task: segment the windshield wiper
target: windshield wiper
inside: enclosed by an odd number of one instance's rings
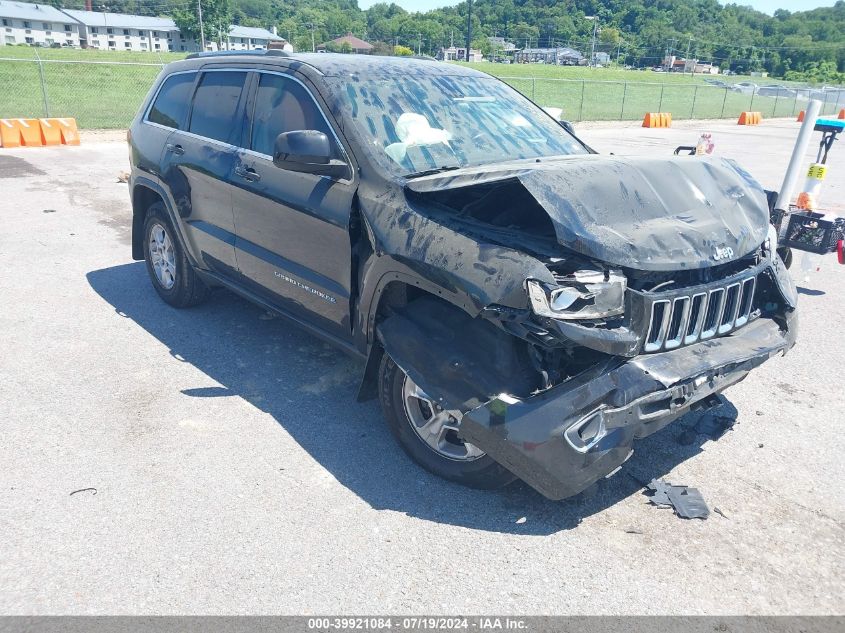
[[[459,166],[441,166],[443,167],[434,168],[426,170],[405,174],[404,177],[409,179],[421,177],[440,173],[448,171],[456,170],[462,168]]]

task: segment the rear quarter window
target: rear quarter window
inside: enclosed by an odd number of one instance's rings
[[[166,79],[158,93],[148,115],[147,120],[174,129],[179,129],[185,118],[196,73],[191,72],[172,75]]]

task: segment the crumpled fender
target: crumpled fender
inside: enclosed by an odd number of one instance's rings
[[[377,334],[385,351],[402,370],[407,374],[429,395],[443,404],[444,408],[466,411],[482,404],[495,395],[503,392],[527,395],[538,386],[539,375],[531,366],[523,345],[519,345],[519,340],[482,318],[474,318],[456,307],[433,297],[422,297],[410,303],[381,322],[377,327]]]

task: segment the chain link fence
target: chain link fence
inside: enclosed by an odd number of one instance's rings
[[[512,77],[500,77],[504,81],[543,107],[564,108],[563,117],[571,121],[641,120],[646,112],[671,112],[674,119],[737,119],[742,111],[760,111],[764,118],[793,117],[805,108],[809,99],[817,99],[822,102],[821,115],[835,117],[845,105],[845,88],[827,90],[808,88],[750,88],[693,83],[686,84],[670,83]]]
[[[742,111],[760,111],[764,118],[796,116],[811,97],[822,101],[822,116],[836,116],[845,105],[845,89],[831,90],[782,88],[771,94],[762,94],[750,88],[726,87],[701,83],[670,83],[517,77],[501,77],[505,81],[541,106],[563,108],[563,118],[573,121],[640,120],[646,112],[671,112],[674,119],[736,119]],[[0,52],[0,118],[51,116],[75,117],[80,128],[93,129],[118,129],[127,127],[165,62],[128,61],[124,62],[57,59],[31,58],[3,57]]]
[[[78,127],[88,129],[118,129],[127,128],[162,67],[162,63],[86,61],[43,59],[32,60],[0,57],[0,118],[63,116],[76,118]]]

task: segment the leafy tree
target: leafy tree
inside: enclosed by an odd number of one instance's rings
[[[202,8],[202,29],[206,42],[216,41],[221,48],[223,41],[227,38],[232,16],[229,0],[199,0]],[[182,33],[199,43],[201,38],[201,30],[197,12],[190,11],[183,9],[175,9],[170,14]]]
[[[397,56],[410,56],[414,54],[414,52],[411,48],[401,45],[395,45],[393,48],[393,54]]]

